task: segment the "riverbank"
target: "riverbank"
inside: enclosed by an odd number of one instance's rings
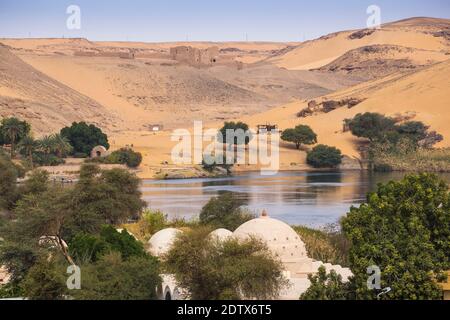
[[[171,219],[183,219],[190,220],[196,218],[205,204],[212,198],[224,192],[234,192],[245,204],[250,211],[259,214],[265,209],[272,216],[293,225],[303,225],[311,227],[321,227],[338,222],[341,217],[347,213],[351,206],[357,206],[366,200],[367,194],[375,190],[378,183],[386,183],[392,180],[401,180],[406,174],[398,172],[388,173],[375,173],[368,171],[347,170],[347,171],[316,172],[284,171],[272,176],[262,176],[259,172],[243,173],[237,173],[233,176],[218,178],[210,178],[167,180],[144,179],[140,187],[143,194],[143,200],[147,202],[150,209],[163,211]],[[445,181],[450,182],[450,174],[440,174]]]

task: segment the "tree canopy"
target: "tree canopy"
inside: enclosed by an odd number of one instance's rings
[[[6,118],[1,121],[0,126],[0,145],[7,144],[11,144],[11,157],[14,157],[15,148],[20,141],[26,136],[30,134],[31,128],[30,124],[25,121],[22,121],[14,117]]]
[[[350,257],[350,266],[354,275],[352,282],[356,299],[375,299],[377,292],[367,288],[367,267],[375,265],[381,269],[381,288],[390,287],[393,291],[383,296],[383,299],[441,299],[442,292],[436,281],[441,278],[442,272],[450,268],[450,194],[447,184],[436,176],[431,174],[407,175],[402,181],[387,183],[378,187],[378,191],[368,195],[366,203],[362,204],[359,208],[353,207],[348,214],[342,221],[342,225],[344,232],[351,242]]]
[[[305,293],[302,294],[300,298],[302,300],[347,300],[349,296],[349,292],[346,284],[342,283],[342,277],[333,270],[329,273],[327,273],[325,267],[321,266],[318,271],[319,272],[315,275],[312,274],[308,276],[311,284]]]
[[[334,147],[323,145],[318,145],[308,152],[307,157],[307,163],[315,168],[334,168],[341,164],[342,160],[342,155],[340,150]]]
[[[125,170],[118,169],[102,171],[96,165],[85,165],[81,169],[79,182],[73,188],[50,184],[46,172],[38,170],[33,171],[27,180],[16,190],[17,196],[11,209],[14,219],[2,220],[0,224],[0,233],[3,239],[0,243],[0,265],[5,266],[12,277],[8,290],[1,291],[0,295],[19,294],[30,299],[63,299],[69,297],[77,299],[148,299],[155,298],[155,288],[160,282],[159,261],[145,252],[142,244],[125,231],[117,232],[115,226],[139,215],[144,205],[139,189],[139,179]],[[67,290],[65,281],[67,277],[66,268],[76,263],[83,271],[82,290]],[[104,278],[105,273],[110,278]]]
[[[252,140],[253,136],[249,130],[249,126],[245,123],[241,122],[225,122],[223,127],[220,130],[218,135],[220,140],[228,144],[240,145],[244,144],[247,145]],[[242,137],[238,137],[237,133],[243,133]],[[227,140],[232,139],[232,142]],[[227,132],[229,136],[227,138]],[[230,137],[230,132],[232,134]]]
[[[110,147],[107,135],[102,132],[102,130],[94,125],[89,125],[83,121],[78,123],[74,122],[71,127],[66,127],[62,129],[60,133],[62,137],[66,137],[73,148],[73,152],[80,154],[89,155],[93,148],[97,146],[104,146],[107,150]]]
[[[277,298],[280,292],[287,284],[283,274],[283,265],[273,257],[266,244],[255,239],[240,241],[233,239],[223,242],[208,238],[210,228],[200,228],[179,235],[171,249],[164,259],[165,271],[174,275],[180,287],[188,291],[191,299],[198,300],[259,299],[268,299]]]
[[[362,137],[367,138],[372,141],[373,140],[378,139],[383,136],[384,133],[394,130],[395,122],[394,120],[378,113],[370,113],[368,112],[363,114],[357,114],[348,124],[352,134],[358,137]]]
[[[312,145],[317,143],[317,136],[314,132],[309,126],[303,125],[299,125],[292,129],[287,129],[282,132],[281,139],[285,141],[294,143],[299,150],[302,144],[307,145]]]
[[[200,222],[205,225],[210,225],[216,228],[224,228],[233,231],[242,224],[254,218],[254,216],[242,208],[244,201],[236,194],[228,192],[222,194],[217,197],[211,198],[207,204],[202,209],[200,213]]]

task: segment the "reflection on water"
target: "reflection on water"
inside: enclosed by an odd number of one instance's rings
[[[212,197],[224,192],[235,192],[242,198],[250,210],[259,213],[265,208],[270,215],[291,224],[300,224],[312,226],[323,226],[330,223],[336,223],[340,217],[346,214],[352,205],[358,205],[364,201],[367,193],[375,190],[377,184],[400,179],[405,175],[401,173],[375,173],[354,171],[346,172],[288,172],[280,173],[274,176],[261,176],[259,172],[239,175],[232,177],[216,179],[195,179],[162,181],[144,180],[142,188],[144,198],[150,208],[161,210],[171,218],[177,217],[189,219],[197,216],[203,206]],[[450,183],[450,175],[441,175],[446,181]]]

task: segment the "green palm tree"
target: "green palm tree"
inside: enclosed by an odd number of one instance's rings
[[[46,135],[47,136],[43,136],[37,143],[40,150],[47,155],[51,154],[55,149],[55,142],[52,136]]]
[[[51,137],[54,141],[53,142],[54,150],[57,156],[61,158],[62,157],[68,154],[73,151],[73,148],[69,141],[66,137],[62,136],[59,134],[55,134]]]
[[[11,158],[14,158],[16,144],[16,140],[19,138],[20,134],[24,129],[22,124],[19,119],[14,118],[10,118],[4,125],[4,130],[6,134],[6,136],[10,139],[11,143]]]
[[[22,152],[28,156],[30,162],[32,167],[33,167],[33,153],[37,146],[37,142],[36,141],[32,136],[28,135],[21,139],[21,140],[19,144],[19,147],[21,151]]]

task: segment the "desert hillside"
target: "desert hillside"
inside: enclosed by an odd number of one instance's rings
[[[450,56],[447,52],[420,49],[391,45],[372,45],[351,50],[332,62],[320,68],[319,70],[335,72],[337,73],[358,76],[367,80],[380,78],[396,72],[404,72],[448,60]]]
[[[411,71],[407,74],[399,73],[377,80],[372,81],[316,99],[317,104],[327,101],[346,101],[353,99],[362,102],[350,108],[345,104],[329,112],[319,111],[303,118],[298,117],[298,112],[308,107],[308,101],[295,102],[246,119],[252,125],[269,122],[276,123],[282,128],[288,128],[300,124],[310,125],[318,134],[319,142],[338,147],[346,154],[350,156],[358,157],[357,144],[358,139],[354,138],[349,132],[343,133],[343,126],[344,120],[354,117],[357,113],[376,112],[395,117],[403,117],[423,122],[444,136],[444,140],[437,147],[450,147],[450,89],[450,59],[419,71]]]
[[[104,126],[111,131],[115,125],[120,125],[121,119],[114,114],[109,112],[97,102],[65,85],[64,85],[31,67],[9,51],[6,47],[0,45],[0,117],[18,116],[31,122],[36,132],[49,132],[58,130],[63,126],[74,121],[79,121],[86,119],[93,123]]]
[[[145,44],[141,43],[97,43],[82,39],[6,39],[1,41],[9,48],[9,56],[17,58],[9,62],[13,69],[15,64],[35,70],[58,83],[89,98],[104,109],[105,118],[101,127],[109,131],[136,130],[145,130],[150,125],[158,123],[168,129],[190,125],[195,120],[220,121],[241,116],[259,113],[294,100],[317,97],[361,82],[360,77],[332,72],[317,71],[290,71],[268,64],[243,63],[244,60],[252,60],[258,55],[268,56],[286,48],[289,44],[261,43],[223,43],[218,45],[220,64],[198,67],[172,59],[169,48],[186,43]],[[203,50],[214,43],[193,43],[192,45]],[[90,105],[78,101],[77,106],[80,110],[90,110]],[[15,73],[9,72],[10,82],[20,82],[20,79],[14,79]],[[35,124],[35,119],[23,112],[22,116]],[[111,121],[109,115],[119,115],[121,121]],[[53,128],[36,123],[36,130]],[[2,107],[3,113],[12,112],[8,105]],[[9,85],[9,94],[19,94],[14,92],[14,86]],[[58,124],[72,122],[72,118],[68,117],[65,121],[59,121]],[[86,120],[91,121],[94,117],[86,116]]]
[[[414,18],[406,20],[385,24],[378,30],[370,30],[366,29],[340,32],[334,33],[320,38],[316,40],[306,42],[285,53],[271,57],[268,61],[278,66],[293,70],[306,70],[320,68],[326,66],[350,51],[358,48],[374,46],[397,46],[409,48],[409,54],[404,50],[400,50],[396,55],[391,47],[389,60],[405,59],[405,53],[407,58],[416,59],[416,51],[421,52],[424,50],[431,52],[432,60],[438,60],[442,61],[442,55],[448,55],[450,52],[450,20],[443,19],[423,18]]]
[[[340,32],[303,43],[237,42],[231,43],[170,43],[94,42],[84,39],[0,39],[4,46],[0,47],[0,117],[15,115],[31,122],[37,135],[53,132],[73,121],[84,120],[98,125],[108,133],[113,149],[131,144],[144,155],[141,177],[151,177],[163,167],[175,170],[171,163],[171,151],[175,143],[171,141],[172,129],[181,128],[191,129],[194,120],[204,120],[205,127],[218,128],[227,120],[242,120],[254,126],[268,123],[277,124],[282,130],[300,124],[310,125],[318,134],[320,143],[337,146],[348,156],[358,158],[358,140],[342,130],[344,120],[367,111],[422,121],[444,136],[445,140],[437,146],[450,147],[450,90],[450,20],[415,18],[384,25],[380,30],[360,30]],[[291,144],[281,143],[281,169],[305,169],[305,152],[298,152]],[[192,61],[181,60],[172,54],[172,49],[181,45],[181,51],[208,53],[212,45],[216,54],[209,65],[199,65]],[[152,124],[161,124],[164,128],[163,132],[155,133],[149,129]],[[237,170],[256,169],[249,167],[241,168]]]

